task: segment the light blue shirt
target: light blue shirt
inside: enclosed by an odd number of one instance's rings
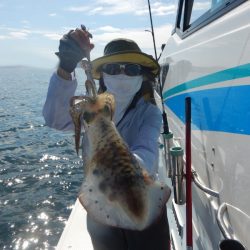
[[[136,104],[135,108],[131,109],[120,123],[117,128],[122,137],[129,147],[131,151],[135,156],[142,167],[144,167],[154,178],[158,170],[158,139],[160,134],[160,130],[162,122],[162,118],[161,113],[157,106],[150,103],[141,98]],[[43,108],[43,114],[46,125],[52,128],[65,131],[68,130],[73,130],[73,123],[69,111],[69,102],[71,97],[74,96],[77,86],[77,82],[76,78],[71,81],[62,79],[55,72],[50,79],[50,81],[46,101]]]

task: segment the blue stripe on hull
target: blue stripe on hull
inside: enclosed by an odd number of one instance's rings
[[[250,135],[250,85],[245,86],[241,86],[227,87],[197,91],[188,93],[181,94],[165,100],[165,105],[169,107],[182,122],[185,122],[185,98],[189,95],[192,99],[192,125],[194,129],[232,133],[243,134]]]
[[[236,67],[213,73],[209,75],[206,75],[202,77],[192,80],[183,83],[172,88],[168,90],[163,94],[163,98],[165,99],[171,96],[172,95],[180,93],[180,92],[203,86],[217,83],[226,81],[240,78],[249,77],[250,75],[250,64],[245,64]]]

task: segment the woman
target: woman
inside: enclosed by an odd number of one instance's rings
[[[147,170],[153,178],[156,178],[158,163],[158,138],[160,134],[161,120],[161,114],[155,103],[153,92],[153,81],[159,72],[159,65],[152,57],[142,52],[136,43],[132,40],[120,38],[112,41],[107,44],[104,50],[104,56],[96,59],[92,62],[93,70],[93,77],[99,80],[99,93],[107,91],[113,94],[115,98],[116,108],[114,116],[114,122],[120,134],[129,147],[141,166]],[[43,113],[47,126],[61,130],[68,130],[73,128],[72,120],[69,114],[69,100],[74,94],[77,86],[77,82],[72,73],[80,60],[88,55],[88,51],[92,49],[93,45],[89,41],[89,33],[85,30],[77,29],[65,35],[60,41],[59,52],[58,54],[60,62],[57,72],[53,74],[51,78],[46,101],[44,106]],[[134,231],[110,227],[96,222],[88,214],[87,221],[87,226],[95,250],[166,250],[170,249],[169,242],[169,230],[167,217],[165,209],[161,218],[143,231]]]

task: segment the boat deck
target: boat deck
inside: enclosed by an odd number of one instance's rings
[[[82,249],[87,250],[93,250],[93,248],[90,237],[87,230],[86,223],[87,214],[85,210],[80,203],[78,199],[77,199],[74,206],[60,239],[56,248],[58,250],[78,250]]]

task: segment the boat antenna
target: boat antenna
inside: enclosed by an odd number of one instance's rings
[[[157,58],[157,54],[155,41],[154,30],[151,11],[150,1],[148,0],[148,5],[150,17],[151,27],[151,32],[153,40],[154,48],[155,55],[155,59],[158,60]]]

